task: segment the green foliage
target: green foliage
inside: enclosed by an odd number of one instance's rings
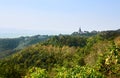
[[[85,66],[87,67],[82,66],[84,67],[76,66],[74,67],[69,69],[62,67],[62,68],[58,70],[58,73],[55,78],[104,78],[104,76],[99,72],[90,67]]]
[[[98,64],[98,68],[100,72],[101,72],[107,76],[112,77],[119,77],[120,75],[120,64],[119,60],[120,62],[119,56],[120,58],[120,48],[117,48],[117,47],[113,42],[112,46],[108,52],[106,52],[102,55],[101,56],[97,64]]]
[[[1,66],[0,69],[0,77],[5,78],[21,78],[22,73],[25,73],[23,71],[25,70],[22,70],[22,72],[20,71],[19,66],[14,66],[14,64],[8,64],[10,65],[5,64]],[[0,65],[1,65],[1,64],[0,63]]]
[[[56,68],[56,73],[54,77],[55,78],[105,78],[104,74],[103,76],[102,74],[91,67],[87,66],[79,67],[81,66],[76,66],[72,68],[67,68],[63,67],[59,68]],[[26,76],[24,77],[27,78],[49,78],[50,77],[51,78],[45,69],[37,68],[38,67],[34,67],[30,69],[29,70]]]
[[[37,36],[26,37],[12,38],[0,39],[0,58],[3,58],[17,52],[19,50],[23,49],[28,46],[35,44],[39,42],[41,42],[48,39],[49,37],[50,39],[50,36],[44,35],[35,35]]]
[[[117,47],[116,45],[117,44],[119,46],[119,37],[117,38],[118,33],[115,36],[111,37],[108,35],[106,34],[115,35],[111,32],[111,33],[104,32],[104,34],[100,33],[98,35],[90,37],[80,37],[79,35],[75,36],[65,35],[55,36],[48,40],[41,43],[36,44],[23,49],[15,54],[11,55],[11,56],[0,60],[0,77],[5,78],[24,78],[22,77],[29,78],[48,78],[48,77],[52,78],[56,77],[57,78],[102,78],[106,77],[111,78],[119,78],[120,76],[120,47]],[[24,42],[19,42],[22,43],[23,43],[16,48],[14,49],[19,49],[23,47],[24,44],[25,46],[28,44],[37,43],[39,40],[36,39],[40,36],[34,36],[30,38],[28,37],[26,37]],[[114,44],[110,44],[111,40],[112,42],[115,37],[117,39],[115,40],[116,44],[113,43]]]
[[[37,68],[38,67],[33,67],[30,69],[29,70],[27,74],[24,78],[48,78],[47,73],[45,69]]]
[[[61,46],[69,46],[72,47],[70,46],[79,47],[84,47],[86,44],[86,39],[88,38],[77,36],[65,36],[61,35],[59,36],[55,36],[50,39],[46,42],[43,43],[43,45],[48,45]]]
[[[118,31],[104,31],[100,33],[99,32],[99,37],[100,35],[101,39],[105,40],[105,39],[109,40],[113,40],[115,37],[120,36],[120,32]]]
[[[25,73],[25,71],[29,69],[31,67],[36,66],[34,67],[39,67],[43,69],[47,69],[45,70],[49,71],[54,67],[57,65],[58,66],[63,66],[63,65],[68,68],[71,67],[76,66],[74,65],[78,64],[78,61],[76,61],[80,59],[79,57],[75,55],[76,51],[77,50],[73,47],[63,46],[62,48],[60,47],[50,46],[52,45],[48,46],[42,46],[38,44],[27,48],[24,50],[23,50],[15,55],[13,55],[13,56],[3,60],[0,65],[1,68],[5,69],[5,67],[9,67],[10,63],[11,64],[14,66],[10,68],[13,69],[17,66],[20,67],[17,69]],[[4,73],[7,74],[8,74],[7,71],[3,70]],[[21,73],[19,73],[22,75],[25,75]],[[20,72],[18,71],[14,70],[17,72]],[[2,72],[0,73],[1,75],[2,73]],[[13,75],[12,72],[11,75]],[[13,72],[15,71],[10,71]]]
[[[116,45],[120,48],[120,36],[116,37],[118,38],[114,38],[116,39],[114,40]]]

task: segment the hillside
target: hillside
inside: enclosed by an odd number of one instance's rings
[[[0,39],[0,58],[2,58],[12,54],[15,52],[17,52],[17,51],[22,49],[26,47],[37,43],[48,39],[49,37],[50,39],[50,36],[44,35],[37,35],[33,36],[29,37],[30,36],[26,37],[12,38],[4,38]]]
[[[7,78],[14,78],[12,77],[19,78],[23,77],[28,78],[74,78],[78,77],[85,78],[119,78],[120,76],[120,34],[119,30],[115,31],[107,31],[101,32],[95,36],[85,37],[77,35],[78,36],[68,35],[63,35],[55,36],[47,40],[25,48],[18,52],[8,57],[1,60],[0,63],[0,77]]]

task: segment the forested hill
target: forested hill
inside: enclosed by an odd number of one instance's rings
[[[115,36],[120,34],[120,29],[116,30],[112,30],[102,31],[95,31],[95,30],[90,32],[88,31],[75,32],[74,32],[70,35],[77,36],[82,36],[87,37],[94,36],[98,34],[100,34],[106,36],[108,35],[108,37],[111,36]]]
[[[78,46],[82,47],[86,45],[86,39],[89,37],[95,36],[99,36],[102,39],[112,39],[120,34],[120,28],[119,30],[103,31],[99,32],[95,31],[90,32],[86,31],[83,33],[73,33],[70,35],[63,35],[55,36],[51,37],[53,36],[43,35],[37,35],[29,37],[30,36],[26,37],[12,38],[10,38],[0,39],[0,58],[2,58],[12,54],[28,46],[41,42],[45,41],[43,44],[46,45],[48,44],[60,46],[66,45],[71,46]],[[47,40],[48,39],[50,40],[46,41],[44,40]],[[52,38],[50,39],[48,38]]]
[[[48,39],[49,38],[51,37],[47,35],[36,35],[34,36],[28,37],[30,36],[26,37],[12,38],[1,38],[0,41],[0,58],[2,58],[7,56],[13,53],[26,47],[37,43]]]
[[[54,45],[61,46],[65,45],[72,46],[78,46],[82,47],[86,45],[86,42],[87,38],[94,36],[97,36],[101,38],[102,39],[114,39],[114,37],[118,36],[120,33],[120,28],[119,30],[103,31],[99,32],[95,31],[90,32],[86,31],[87,32],[81,33],[81,34],[77,32],[78,33],[73,33],[70,35],[63,35],[55,36],[51,37],[53,36],[43,35],[37,35],[29,37],[30,36],[26,37],[12,38],[8,38],[0,39],[0,58],[2,58],[12,54],[18,51],[19,50],[23,49],[28,46],[41,42],[43,42],[44,46],[45,45],[49,44]],[[44,42],[42,41],[46,41]],[[49,39],[50,38],[52,39]]]
[[[54,36],[47,40],[25,48],[10,56],[6,58],[0,60],[0,77],[5,78],[120,78],[120,31],[118,30],[116,31],[104,31],[97,34],[93,36],[70,35],[64,35]]]
[[[108,30],[110,31],[105,31],[97,32],[97,30],[95,34],[94,32],[84,33],[80,34],[80,33],[68,35],[64,35],[54,36],[47,40],[42,43],[44,45],[48,45],[61,46],[65,46],[66,45],[70,47],[73,46],[78,47],[82,47],[86,46],[88,41],[90,38],[93,39],[94,43],[95,42],[102,40],[100,41],[104,40],[102,41],[106,40],[110,40],[108,41],[113,40],[117,37],[120,36],[120,30]]]

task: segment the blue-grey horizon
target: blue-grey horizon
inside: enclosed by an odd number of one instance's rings
[[[15,37],[23,35],[27,35],[44,34],[70,34],[75,31],[76,31],[81,27],[83,31],[90,31],[94,30],[98,31],[109,30],[115,30],[120,28],[120,8],[119,10],[120,4],[120,0],[1,0],[0,3],[0,38],[3,37]]]

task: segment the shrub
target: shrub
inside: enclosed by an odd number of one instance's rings
[[[24,78],[48,78],[48,77],[47,73],[45,69],[37,68],[38,67],[34,67],[30,69],[29,70],[27,74]]]
[[[62,68],[58,70],[58,73],[55,78],[104,78],[104,75],[103,75],[99,72],[90,67],[86,66],[81,66],[83,67],[77,66],[76,67],[68,69],[63,67]]]

